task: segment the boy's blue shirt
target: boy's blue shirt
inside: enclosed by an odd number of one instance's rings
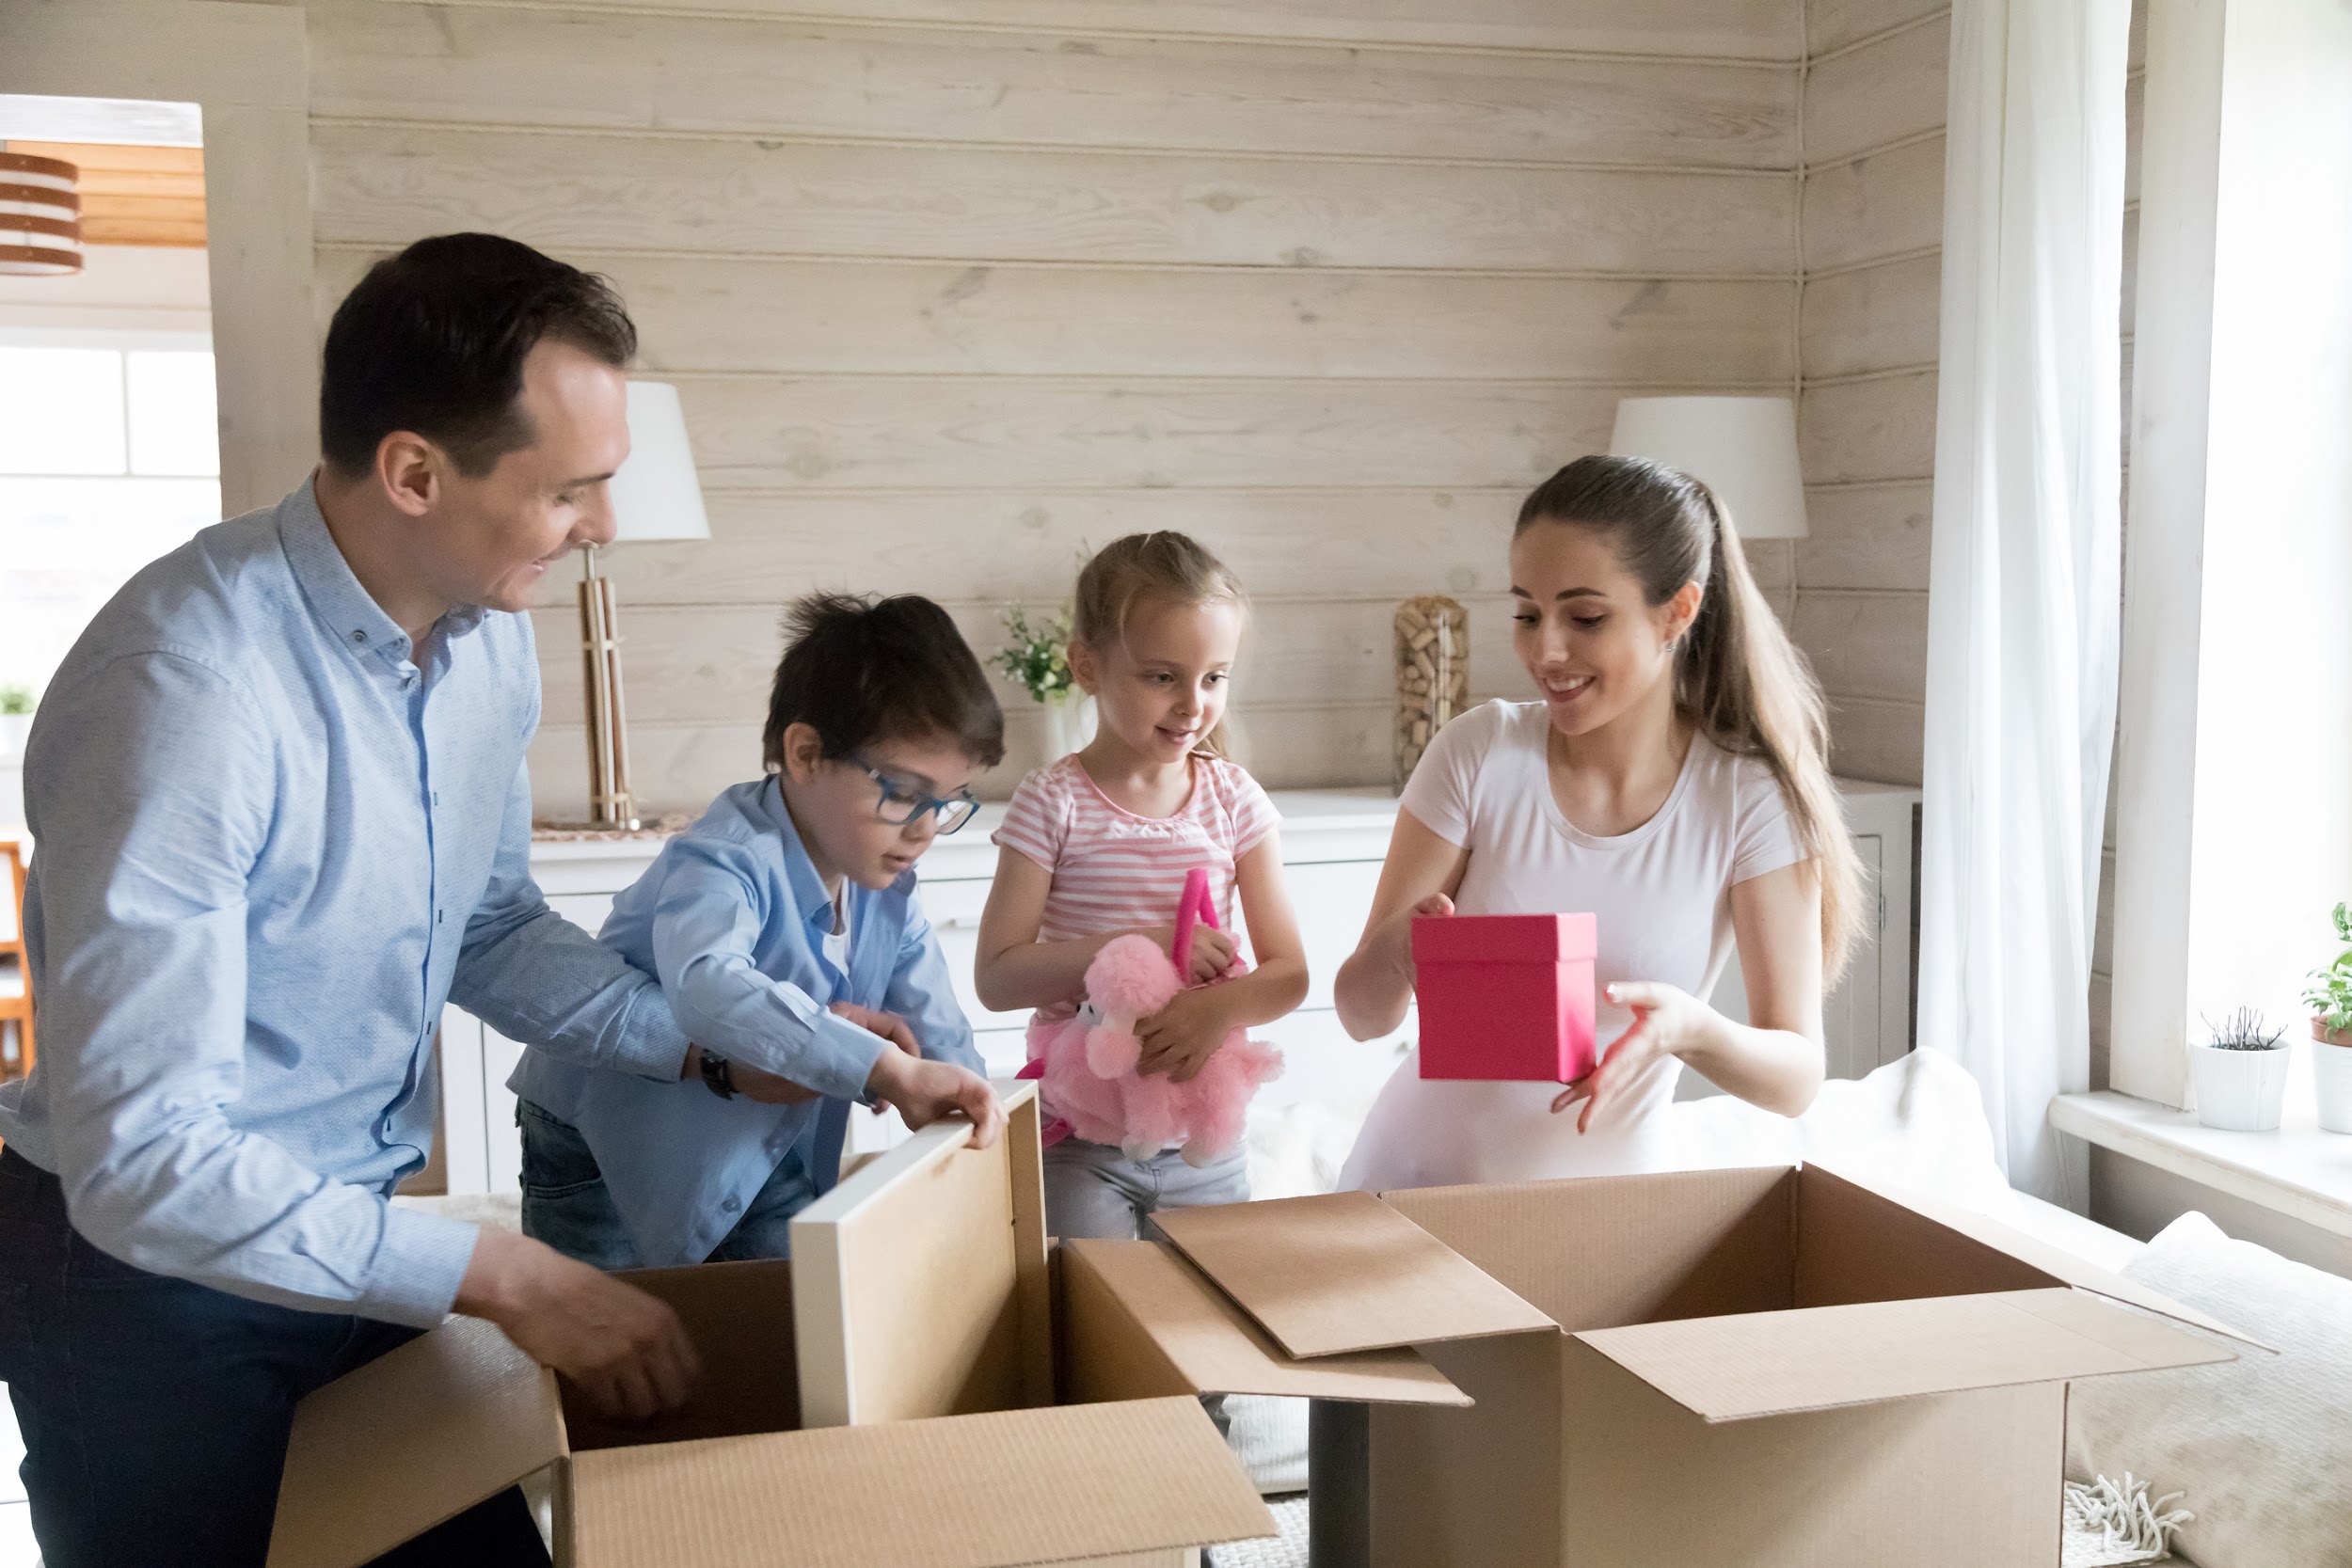
[[[616,901],[599,939],[660,979],[680,1028],[706,1051],[782,1072],[827,1098],[787,1107],[716,1097],[701,1082],[657,1083],[622,1072],[578,1068],[534,1050],[525,1052],[509,1087],[580,1131],[591,1148],[639,1256],[648,1267],[700,1262],[720,1243],[783,1159],[801,1160],[819,1194],[836,1182],[850,1101],[860,1096],[883,1042],[825,1009],[838,1000],[904,1016],[927,1056],[985,1073],[935,937],[917,902],[912,870],[882,892],[849,886],[849,974],[837,970],[823,952],[835,912],[771,778],[729,787]]]

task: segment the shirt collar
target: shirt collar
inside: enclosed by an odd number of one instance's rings
[[[827,893],[783,800],[779,777],[771,774],[761,793],[761,805],[781,835],[788,886],[804,923],[820,935],[831,931],[834,901]]]
[[[277,512],[281,543],[297,581],[315,616],[335,641],[356,653],[373,652],[396,666],[410,659],[410,640],[360,584],[327,528],[315,498],[315,473],[283,499]],[[466,635],[480,625],[488,611],[478,606],[460,606],[446,613],[438,624],[446,641]]]

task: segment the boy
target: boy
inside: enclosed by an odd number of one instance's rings
[[[958,1112],[973,1120],[979,1147],[1000,1134],[1005,1117],[985,1079],[935,937],[915,902],[913,865],[938,833],[961,828],[977,809],[967,781],[1003,757],[1003,715],[974,656],[940,606],[914,594],[880,600],[818,594],[793,605],[762,737],[766,777],[731,787],[617,899],[600,939],[658,977],[693,1048],[692,1081],[661,1085],[527,1052],[513,1078],[523,1140],[522,1220],[526,1234],[607,1270],[787,1256],[790,1217],[835,1182],[850,1102],[891,1103],[915,1128]]]

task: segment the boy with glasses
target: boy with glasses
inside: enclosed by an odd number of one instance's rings
[[[681,1027],[695,1043],[687,1082],[661,1084],[527,1052],[514,1076],[523,1139],[522,1219],[527,1235],[606,1269],[786,1256],[790,1217],[835,1182],[850,1102],[895,1105],[914,1128],[960,1112],[973,1121],[980,1147],[1001,1134],[1005,1116],[986,1080],[936,939],[915,901],[914,864],[938,834],[961,829],[977,809],[967,782],[1003,758],[1003,716],[977,661],[941,607],[916,595],[867,600],[823,594],[795,603],[763,733],[765,778],[728,788],[616,903],[600,939],[660,981]],[[737,1071],[739,1058],[782,1070]]]

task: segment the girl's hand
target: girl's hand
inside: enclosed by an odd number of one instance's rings
[[[1190,958],[1190,972],[1184,979],[1188,986],[1201,985],[1222,976],[1233,962],[1238,949],[1233,938],[1223,930],[1201,924],[1194,928]],[[1176,928],[1170,926],[1152,929],[1146,932],[1173,959]]]
[[[1703,1040],[1717,1018],[1712,1009],[1682,990],[1665,984],[1627,982],[1607,987],[1607,1000],[1634,1012],[1634,1022],[1606,1049],[1593,1072],[1568,1085],[1550,1105],[1556,1115],[1581,1101],[1583,1106],[1578,1121],[1579,1133],[1590,1132],[1597,1119],[1605,1117],[1619,1099],[1655,1063],[1665,1056],[1677,1056]]]
[[[1216,991],[1206,990],[1181,991],[1162,1012],[1138,1022],[1136,1031],[1141,1049],[1136,1071],[1143,1074],[1166,1073],[1173,1083],[1187,1083],[1196,1076],[1230,1034],[1232,1024]],[[1196,931],[1196,962],[1199,936],[1215,933]]]

